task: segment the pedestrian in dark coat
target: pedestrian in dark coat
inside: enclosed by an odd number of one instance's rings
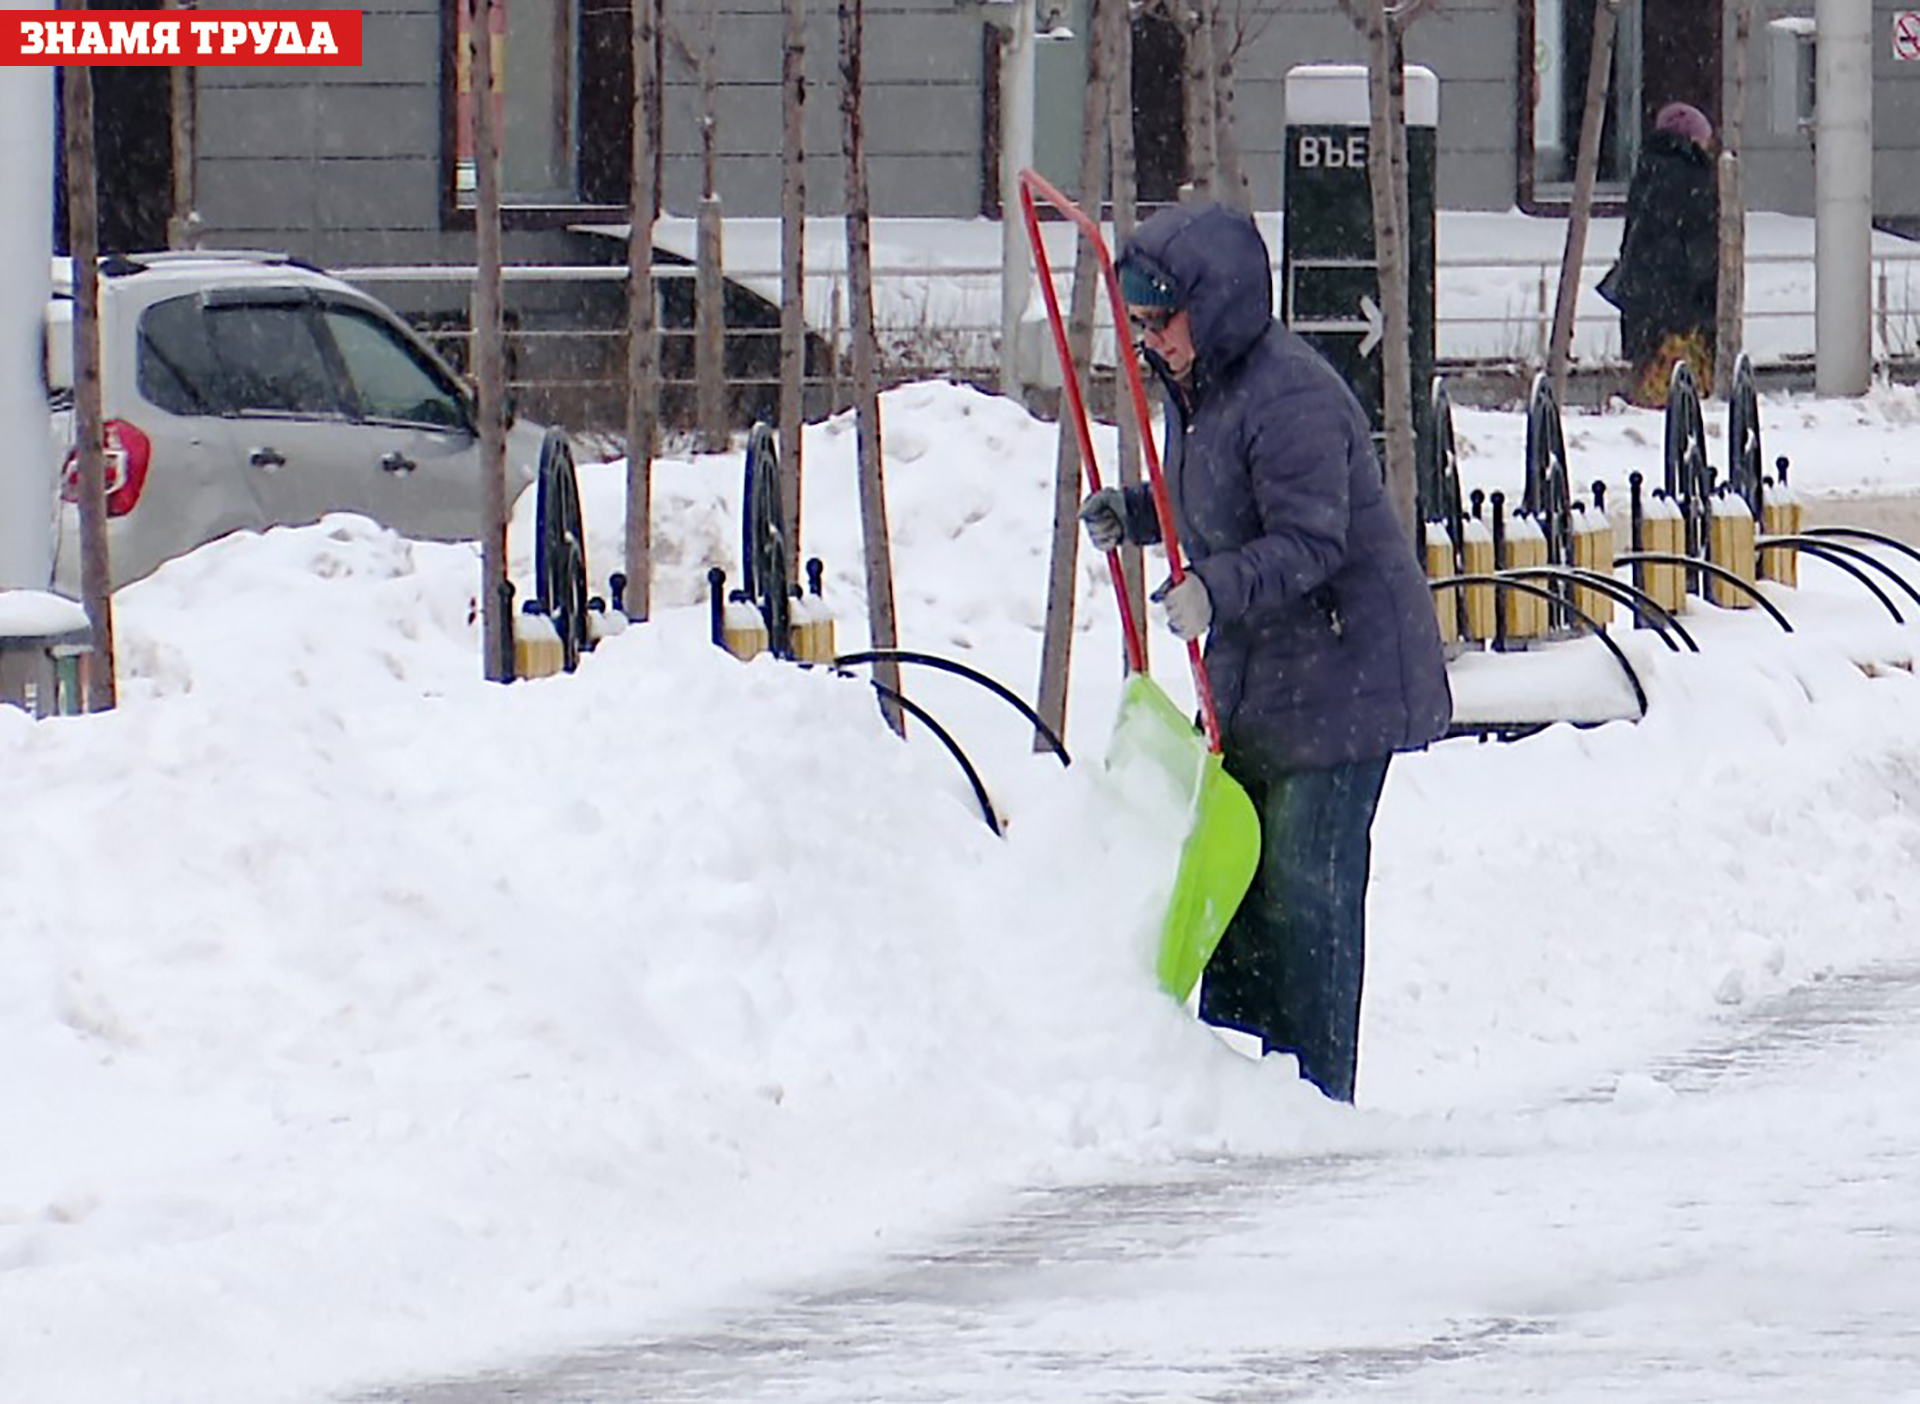
[[[1620,311],[1623,353],[1634,369],[1630,399],[1647,407],[1664,407],[1674,361],[1687,359],[1702,386],[1711,386],[1716,339],[1719,250],[1717,178],[1712,151],[1713,129],[1703,112],[1676,101],[1662,108],[1644,145],[1629,186],[1627,214],[1619,259],[1596,289]]]
[[[1165,208],[1141,224],[1123,247],[1118,267],[1135,334],[1166,392],[1166,473],[1178,530],[1192,570],[1181,586],[1161,591],[1172,630],[1185,639],[1203,634],[1229,771],[1247,788],[1262,818],[1262,855],[1253,886],[1206,971],[1199,1007],[1205,1020],[1258,1035],[1266,1049],[1295,1053],[1303,1075],[1337,1100],[1353,1100],[1364,955],[1364,902],[1370,862],[1370,828],[1392,752],[1426,745],[1445,733],[1452,712],[1442,648],[1425,576],[1386,493],[1364,409],[1326,359],[1273,318],[1269,252],[1250,218],[1220,205],[1195,204]],[[1095,546],[1157,542],[1160,532],[1146,488],[1094,493],[1081,511]]]

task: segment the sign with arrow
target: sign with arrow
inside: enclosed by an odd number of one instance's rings
[[[1378,438],[1384,411],[1383,300],[1373,242],[1371,185],[1366,162],[1366,127],[1351,124],[1290,125],[1285,145],[1284,230],[1280,285],[1281,316],[1288,326],[1311,342],[1339,371],[1366,408]],[[1410,302],[1416,427],[1422,425],[1434,363],[1434,259],[1433,222],[1435,129],[1414,127],[1409,128],[1409,201],[1413,211],[1410,256]]]

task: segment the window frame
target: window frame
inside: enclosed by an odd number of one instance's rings
[[[1573,182],[1541,182],[1536,179],[1534,78],[1535,16],[1539,0],[1518,0],[1517,11],[1516,86],[1516,206],[1527,215],[1565,218],[1571,214]],[[1609,100],[1633,116],[1627,149],[1626,174],[1613,181],[1596,181],[1591,213],[1598,218],[1624,215],[1632,167],[1638,153],[1637,115],[1640,105],[1640,87],[1644,70],[1643,37],[1633,37],[1629,62],[1633,65],[1632,90],[1623,96],[1616,88]],[[1634,25],[1634,36],[1644,36],[1644,10],[1639,0],[1625,0],[1617,20],[1620,26]],[[1618,64],[1622,34],[1616,30],[1615,51]]]
[[[574,36],[575,49],[571,65],[575,114],[574,149],[576,191],[600,192],[605,198],[509,203],[503,194],[501,212],[502,226],[512,229],[562,229],[574,224],[626,216],[630,203],[631,136],[626,119],[632,105],[631,45],[614,44],[605,51],[581,39],[590,22],[618,34],[631,34],[631,0],[581,0]],[[461,201],[458,152],[459,0],[441,5],[440,82],[439,218],[442,229],[468,232],[476,227],[475,205]],[[654,155],[657,169],[663,155],[656,146]]]

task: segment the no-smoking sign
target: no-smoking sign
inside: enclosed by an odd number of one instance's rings
[[[1909,10],[1894,12],[1892,23],[1892,44],[1894,57],[1897,61],[1912,62],[1920,61],[1920,11]]]

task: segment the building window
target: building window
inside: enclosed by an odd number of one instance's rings
[[[1522,0],[1519,205],[1537,213],[1563,213],[1571,199],[1593,42],[1593,0]],[[1623,202],[1639,143],[1641,92],[1642,15],[1640,0],[1626,0],[1618,14],[1610,91],[1602,131],[1595,197],[1599,204]]]
[[[1135,7],[1132,20],[1132,76],[1136,198],[1144,208],[1175,202],[1188,174],[1185,123],[1185,37],[1179,25],[1159,9]],[[1089,0],[1051,0],[1040,7],[1041,33],[1058,37],[1035,40],[1036,95],[1035,168],[1065,191],[1077,190],[1085,87],[1086,42],[1092,27]],[[996,24],[984,24],[982,60],[981,213],[988,218],[1000,218],[999,168],[1003,31]]]
[[[514,210],[563,210],[626,204],[630,135],[626,126],[631,97],[631,0],[506,0],[495,9],[496,80],[493,107],[500,148],[502,204]],[[445,110],[448,125],[449,189],[453,209],[471,210],[477,192],[473,146],[473,88],[468,47],[470,16],[466,0],[448,4]]]

